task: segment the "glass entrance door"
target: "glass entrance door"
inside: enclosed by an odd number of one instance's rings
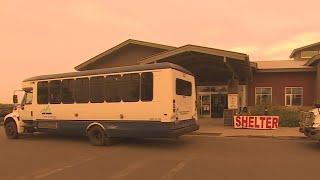
[[[200,109],[200,115],[203,117],[211,117],[211,96],[210,94],[208,95],[200,95],[200,102],[201,100]]]
[[[212,113],[212,117],[215,118],[222,118],[223,116],[224,109],[227,109],[228,107],[228,99],[226,94],[214,94],[211,99],[212,103],[212,110],[211,108]]]

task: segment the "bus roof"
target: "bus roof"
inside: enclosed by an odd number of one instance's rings
[[[182,67],[171,63],[166,62],[162,63],[158,63],[150,64],[138,65],[128,66],[109,68],[99,69],[95,70],[91,70],[75,72],[64,73],[58,74],[44,75],[32,77],[24,80],[23,82],[41,80],[53,79],[64,78],[82,76],[86,76],[103,74],[116,73],[128,72],[137,71],[151,70],[160,69],[174,69],[183,72],[187,74],[193,75],[191,72]]]

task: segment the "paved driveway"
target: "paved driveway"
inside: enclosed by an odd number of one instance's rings
[[[4,137],[2,128],[0,128],[0,179],[95,179],[159,179],[163,180],[174,179],[192,180],[197,179],[247,179],[258,180],[265,179],[300,179],[315,179],[319,178],[320,144],[314,141],[301,140],[283,140],[267,138],[232,138],[191,135],[175,140],[130,140],[119,142],[110,147],[95,147],[90,145],[86,138],[69,138],[50,135],[38,135],[15,140],[8,140]]]

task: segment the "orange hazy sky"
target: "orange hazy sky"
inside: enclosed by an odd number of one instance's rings
[[[249,54],[251,60],[276,60],[287,59],[292,49],[307,44],[320,41],[320,25],[319,20],[320,14],[319,10],[320,0],[288,1],[270,0],[266,1],[248,0],[166,0],[157,1],[143,0],[127,1],[117,0],[113,1],[109,0],[102,1],[98,0],[85,1],[79,0],[57,0],[53,1],[35,0],[0,0],[0,62],[1,68],[0,75],[1,79],[0,102],[5,103],[11,102],[12,93],[14,89],[19,89],[22,80],[34,75],[74,71],[73,67],[129,38],[179,46],[186,44],[193,44],[241,52]]]

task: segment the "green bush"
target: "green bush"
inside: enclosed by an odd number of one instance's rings
[[[9,104],[0,104],[0,117],[3,117],[8,114],[12,112],[13,105]]]
[[[297,127],[299,126],[300,114],[301,111],[306,111],[312,109],[309,107],[296,107],[276,106],[267,106],[268,112],[267,110],[267,115],[275,116],[279,116],[280,118],[279,126],[284,127]],[[255,106],[249,108],[249,111],[251,115],[265,115],[265,106]]]

